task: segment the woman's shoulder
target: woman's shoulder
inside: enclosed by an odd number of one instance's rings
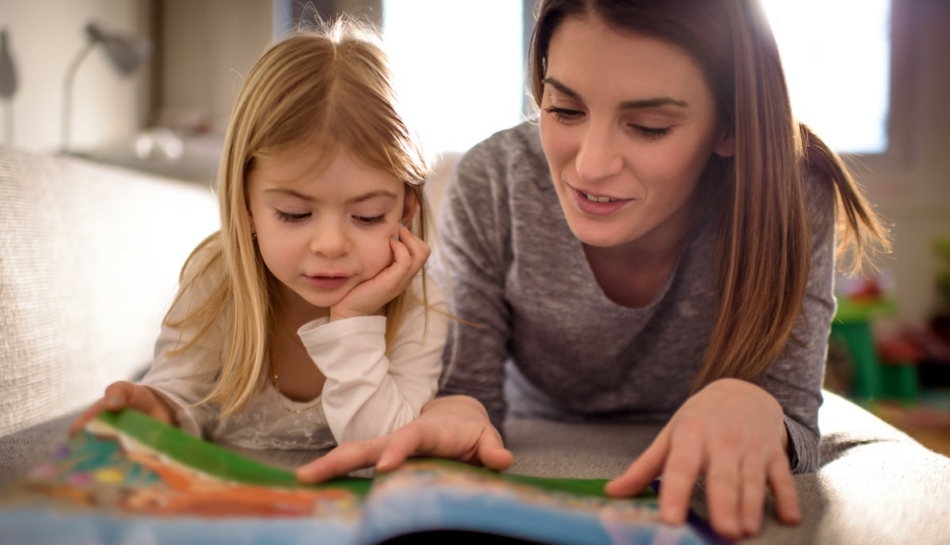
[[[462,157],[459,163],[460,171],[491,168],[508,170],[517,166],[526,166],[530,168],[540,167],[546,170],[547,166],[541,143],[537,121],[527,120],[513,127],[496,132],[469,149]]]
[[[827,174],[806,168],[803,177],[803,188],[805,195],[807,213],[813,225],[831,225],[835,222],[836,200],[837,196],[834,181]]]

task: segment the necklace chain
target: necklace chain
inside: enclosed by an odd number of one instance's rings
[[[320,405],[320,401],[317,402],[305,407],[297,409],[292,408],[287,405],[284,400],[284,396],[280,388],[278,374],[273,361],[273,356],[270,356],[270,367],[273,374],[273,384],[277,394],[278,401],[283,409],[288,412],[299,415],[304,412],[312,409]],[[287,331],[285,326],[284,333],[286,334],[293,340],[300,343],[299,337],[294,333]]]
[[[271,365],[273,372],[273,382],[277,395],[278,400],[282,408],[288,412],[295,414],[300,414],[316,407],[320,404],[320,401],[299,409],[294,409],[288,406],[284,401],[284,397],[279,386],[279,381],[276,369],[273,365]]]

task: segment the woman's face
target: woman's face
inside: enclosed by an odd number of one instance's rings
[[[603,248],[623,247],[658,252],[676,245],[694,224],[698,211],[691,197],[712,152],[725,156],[733,154],[733,140],[720,129],[713,96],[701,71],[687,54],[667,42],[634,34],[617,32],[596,18],[569,17],[555,30],[549,46],[541,107],[540,133],[558,197],[572,232],[586,245]]]

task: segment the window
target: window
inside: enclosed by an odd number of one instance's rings
[[[813,129],[831,147],[841,153],[882,154],[889,149],[891,27],[891,1],[885,0],[762,0],[781,53],[788,83],[794,115]]]
[[[435,152],[464,151],[497,131],[521,122],[524,94],[523,65],[525,54],[523,46],[523,7],[521,2],[510,0],[480,0],[476,3],[440,0],[383,0],[383,39],[398,79],[397,89],[410,121],[420,134],[428,150]]]

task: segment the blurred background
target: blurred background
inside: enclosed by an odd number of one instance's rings
[[[460,153],[495,131],[515,124],[533,113],[524,84],[526,44],[534,22],[532,0],[33,0],[0,0],[0,144],[46,153],[64,153],[211,186],[228,117],[243,76],[261,52],[300,21],[349,13],[379,25],[393,62],[403,103],[429,151],[440,160],[431,185],[437,207],[439,187]],[[839,281],[839,301],[850,314],[840,316],[827,386],[869,403],[880,401],[878,413],[908,428],[925,421],[939,441],[950,437],[950,403],[932,402],[928,394],[950,389],[950,186],[950,2],[943,0],[763,0],[786,65],[795,113],[848,159],[872,201],[889,222],[896,247],[877,273]],[[874,361],[858,363],[845,326],[854,322],[874,332]],[[892,385],[909,379],[915,387],[897,388]],[[912,408],[938,412],[906,414]]]

